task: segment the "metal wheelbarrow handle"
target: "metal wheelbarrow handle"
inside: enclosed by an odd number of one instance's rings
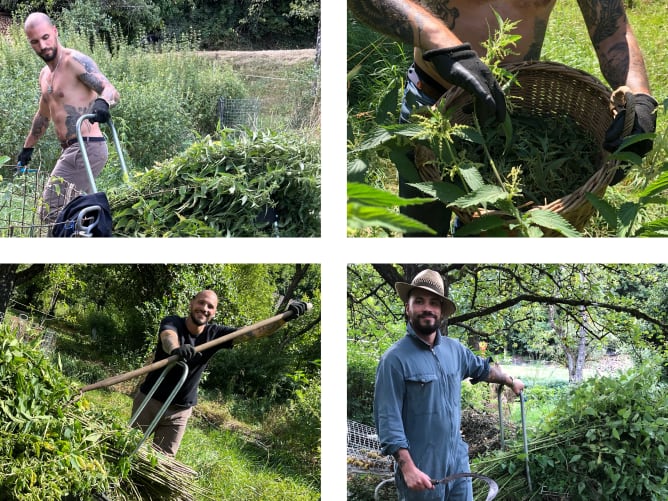
[[[81,126],[84,120],[90,119],[95,117],[95,114],[83,114],[78,119],[76,123],[76,133],[86,170],[93,193],[97,193],[97,189],[87,152],[85,142],[82,135]],[[117,152],[123,173],[123,178],[124,182],[127,182],[129,178],[125,162],[117,132],[111,117],[110,117],[107,122],[112,134],[112,138]]]

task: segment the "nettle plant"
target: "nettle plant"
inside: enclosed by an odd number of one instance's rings
[[[515,107],[515,99],[509,92],[518,83],[515,75],[499,63],[511,55],[520,36],[511,34],[517,23],[504,21],[497,15],[499,27],[485,44],[486,54],[484,60],[506,93],[508,113],[504,123],[497,125],[478,122],[475,110],[471,109],[471,125],[453,122],[454,109],[445,109],[442,99],[436,106],[415,111],[409,124],[383,123],[391,112],[393,99],[385,99],[377,113],[377,126],[360,145],[350,151],[349,178],[358,178],[379,158],[389,159],[401,176],[422,192],[426,198],[405,199],[359,182],[348,182],[348,225],[354,229],[375,226],[398,232],[421,231],[434,234],[433,230],[420,222],[396,212],[396,207],[440,201],[458,215],[478,213],[465,224],[455,230],[455,236],[490,235],[544,236],[546,232],[573,237],[581,236],[580,232],[560,214],[539,207],[545,201],[556,200],[578,188],[598,170],[600,152],[596,142],[568,116],[534,117]],[[652,236],[666,230],[665,221],[654,221],[643,226],[635,219],[635,225],[628,222],[631,209],[627,202],[617,209],[594,195],[587,194],[586,199],[603,214],[609,227],[622,236],[631,236],[632,231]],[[656,196],[667,184],[662,176],[644,189],[632,208],[643,214],[644,203],[666,203]],[[606,158],[638,166],[642,163],[641,157],[621,151],[629,145],[655,135],[639,135],[624,141],[618,151]]]

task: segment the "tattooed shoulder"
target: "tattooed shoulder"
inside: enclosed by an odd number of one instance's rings
[[[101,73],[95,62],[88,56],[78,52],[73,55],[73,57],[78,63],[82,65],[84,71],[78,75],[79,80],[85,85],[99,93],[103,90],[105,78]]]

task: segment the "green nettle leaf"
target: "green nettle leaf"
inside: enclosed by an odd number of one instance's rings
[[[624,202],[618,210],[618,218],[619,222],[618,231],[618,236],[631,236],[640,208],[639,204],[632,202]]]
[[[360,145],[360,146],[354,149],[353,152],[362,152],[376,149],[381,146],[393,140],[394,136],[384,127],[379,126],[372,129],[367,135],[364,141]]]
[[[488,204],[493,204],[507,197],[508,195],[506,191],[501,187],[490,185],[484,185],[479,188],[464,196],[459,198],[450,205],[461,208],[474,208],[484,206]]]
[[[349,202],[356,202],[362,205],[390,208],[394,206],[406,206],[426,203],[434,200],[427,198],[418,198],[406,199],[385,190],[380,189],[361,183],[347,183],[347,193]]]
[[[618,222],[616,208],[606,201],[592,193],[585,193],[585,197],[590,204],[595,208],[604,219],[606,223],[613,231],[616,230]]]
[[[664,164],[664,169],[666,169],[643,190],[639,193],[639,197],[645,199],[662,192],[668,189],[668,163]]]
[[[399,93],[401,89],[399,81],[395,81],[393,85],[388,90],[379,104],[376,113],[376,121],[381,125],[397,121],[396,120],[395,115],[397,111],[397,105],[399,97]]]
[[[436,182],[411,183],[410,186],[414,187],[422,192],[447,204],[451,203],[465,195],[464,191],[458,186],[454,184],[442,181]]]
[[[476,164],[467,162],[459,165],[459,171],[461,176],[466,184],[470,189],[474,191],[480,188],[486,184]]]
[[[396,146],[390,150],[389,155],[390,160],[393,162],[400,176],[408,182],[419,182],[421,179],[417,170],[413,162],[409,156],[413,150],[413,147],[409,146]]]
[[[557,213],[550,211],[539,209],[530,210],[526,215],[526,221],[535,224],[539,226],[557,231],[563,235],[569,237],[580,237],[581,235],[564,217]]]
[[[472,219],[472,221],[457,229],[454,236],[466,236],[479,235],[483,233],[489,234],[493,230],[505,228],[507,222],[503,217],[496,215],[486,215]]]
[[[370,227],[380,227],[385,228],[391,231],[404,232],[417,231],[426,232],[430,234],[437,234],[434,230],[424,224],[409,217],[386,208],[380,207],[364,206],[354,203],[348,203],[348,227],[360,229]]]

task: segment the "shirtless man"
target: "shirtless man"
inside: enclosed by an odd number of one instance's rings
[[[485,52],[481,44],[489,38],[489,30],[496,27],[495,10],[504,19],[520,21],[514,34],[521,36],[513,56],[507,61],[539,60],[549,17],[557,0],[348,0],[348,9],[361,21],[377,31],[414,47],[414,63],[409,70],[400,119],[406,122],[414,107],[434,104],[450,86],[459,86],[473,95],[479,117],[502,121],[506,112],[505,102],[500,88],[488,68],[477,56]],[[651,95],[643,57],[624,10],[623,0],[578,0],[603,75],[612,89],[627,85],[636,96],[636,118],[633,134],[655,132],[657,102]],[[450,212],[441,202],[406,207],[406,214],[426,223],[444,237],[449,231]],[[624,114],[620,113],[609,129],[603,146],[612,152],[621,144]],[[647,140],[633,144],[628,148],[643,157],[652,149],[653,141]],[[400,178],[400,195],[407,197],[423,196]]]
[[[98,124],[107,122],[110,116],[109,109],[118,103],[120,96],[116,89],[100,71],[95,62],[89,57],[73,49],[64,48],[59,41],[57,29],[48,16],[42,13],[32,13],[25,19],[24,30],[27,38],[35,53],[45,61],[46,65],[40,72],[39,81],[41,93],[38,110],[33,119],[30,132],[18,157],[19,164],[25,166],[31,160],[35,145],[45,133],[51,119],[63,150],[43,193],[44,205],[41,210],[41,217],[46,224],[54,222],[65,200],[57,186],[63,180],[74,185],[79,192],[91,193],[92,187],[85,170],[76,136],[76,123],[80,116],[86,114],[96,114],[90,121],[82,123],[82,135],[85,141],[93,176],[97,177],[106,163],[108,156],[107,145]]]

